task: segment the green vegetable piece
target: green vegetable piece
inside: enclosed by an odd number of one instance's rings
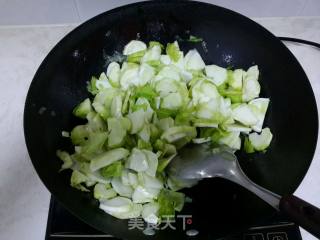
[[[152,66],[153,73],[154,75],[154,70],[162,65],[160,60],[161,56],[161,47],[158,45],[154,45],[156,46],[149,47],[149,48],[141,60],[142,63],[147,63],[147,65],[143,64],[139,67],[142,68],[143,68],[147,66]]]
[[[155,68],[150,65],[151,64],[146,63],[142,63],[139,68],[139,74],[138,72],[139,80],[137,86],[145,86],[145,85],[150,83],[154,77],[156,72],[155,73]],[[145,56],[149,53],[147,51],[147,54]]]
[[[165,118],[171,117],[175,117],[177,114],[177,110],[171,109],[157,109],[156,111],[157,115],[160,119]]]
[[[62,131],[61,134],[62,137],[69,138],[70,137],[70,133],[66,131]]]
[[[121,196],[131,198],[133,192],[133,188],[132,187],[128,185],[124,185],[120,177],[114,177],[111,182],[111,184],[114,190]]]
[[[233,89],[229,87],[228,86],[227,84],[223,84],[218,87],[218,89],[220,94],[224,97],[230,98],[231,102],[234,103],[242,103],[242,91],[240,90]]]
[[[93,101],[92,105],[96,112],[98,112],[103,119],[106,120],[111,114],[111,105],[114,97],[115,97],[121,94],[122,92],[117,89],[111,88],[106,88],[108,89],[103,89],[100,91],[98,93],[95,97]]]
[[[139,76],[139,64],[129,62],[123,64],[121,70],[120,85],[123,90],[127,90],[134,86],[137,86],[141,84],[141,80]]]
[[[159,159],[159,163],[158,165],[157,172],[161,172],[160,173],[164,171],[167,166],[170,162],[171,161],[167,158],[161,158],[163,159]]]
[[[137,141],[135,136],[131,135],[126,135],[124,139],[124,144],[122,145],[126,146],[126,149],[130,149],[130,150],[137,146]]]
[[[120,73],[120,65],[116,62],[112,62],[108,65],[107,72],[107,76],[111,85],[114,87],[119,87]]]
[[[146,86],[136,88],[133,97],[134,98],[136,99],[141,97],[144,98],[145,98],[149,101],[153,101],[154,98],[158,95],[150,85],[144,85]]]
[[[160,130],[154,125],[156,124],[150,124],[150,140],[151,142],[155,142],[160,136]]]
[[[248,69],[248,71],[244,74],[243,83],[243,87],[242,92],[243,90],[243,95],[242,100],[245,102],[249,101],[259,96],[261,88],[259,83],[258,81],[259,75],[259,71],[257,66],[253,66]]]
[[[212,141],[211,140],[211,138],[209,137],[207,138],[196,138],[192,139],[192,142],[196,144],[200,144],[208,142]]]
[[[151,202],[156,198],[159,193],[159,189],[152,188],[148,188],[138,185],[135,189],[135,190],[132,195],[132,201],[135,203],[142,203]]]
[[[146,171],[148,168],[148,162],[146,154],[141,150],[137,148],[133,148],[129,157],[126,163],[127,164],[126,167],[133,170],[137,172]]]
[[[78,162],[80,163],[81,162],[87,162],[88,160],[87,158],[83,157],[82,153],[81,155],[81,151],[80,149],[78,153],[76,151],[75,153],[71,155],[72,159],[73,159]],[[74,148],[79,148],[81,149],[81,147],[77,146]]]
[[[171,59],[175,62],[176,62],[180,59],[181,55],[179,47],[177,43],[178,42],[173,42],[175,43],[168,43],[166,49],[166,54],[170,56]]]
[[[93,158],[90,163],[90,167],[91,171],[95,171],[107,166],[115,162],[125,158],[129,155],[129,151],[123,148],[119,148],[111,150],[110,150],[99,155]]]
[[[117,118],[122,116],[122,97],[120,95],[116,95],[118,96],[115,96],[112,100],[111,104],[110,113],[112,117],[116,117]]]
[[[270,144],[273,137],[273,135],[270,130],[269,128],[263,128],[262,131],[260,135],[256,133],[253,133],[249,134],[249,138],[250,142],[256,151],[264,151]]]
[[[205,68],[205,64],[202,58],[199,53],[196,49],[192,49],[194,50],[189,50],[184,59],[185,68],[188,70],[193,71],[199,71],[204,69]]]
[[[109,184],[110,183],[110,179],[105,179],[107,178],[102,177],[98,171],[95,172],[90,169],[90,163],[86,162],[77,162],[75,169],[79,171],[87,177],[87,181],[85,183],[87,187],[92,186],[97,183]]]
[[[99,183],[95,185],[94,190],[94,198],[98,199],[99,200],[103,200],[110,199],[116,197],[117,193],[111,188],[111,189],[105,184],[104,184]]]
[[[156,87],[157,91],[164,91],[163,88],[167,88],[169,91],[170,92],[175,92],[176,86],[175,82],[178,81],[180,81],[181,78],[180,73],[181,70],[177,67],[173,65],[168,65],[170,66],[164,66],[160,71],[155,78],[155,81],[157,81],[157,85]]]
[[[248,104],[243,103],[233,108],[232,113],[233,118],[243,124],[247,126],[251,126],[257,124],[258,122],[257,116],[256,115],[248,105]]]
[[[127,117],[130,119],[131,123],[131,129],[130,133],[133,134],[137,133],[138,132],[142,129],[145,123],[145,114],[144,110],[140,109],[139,110],[128,114]]]
[[[100,206],[99,206],[102,210],[111,215],[120,218],[129,218],[132,217],[127,215],[132,215],[127,213],[133,213],[133,204],[131,200],[125,197],[118,197],[120,196],[107,200],[100,201]],[[139,211],[137,216],[134,217],[138,217],[140,214],[140,213]]]
[[[146,103],[142,103],[144,104],[137,104],[133,105],[131,109],[133,112],[137,111],[141,109],[144,111],[146,111],[147,110],[149,105]]]
[[[71,186],[78,189],[82,191],[89,192],[89,190],[81,184],[84,183],[89,180],[88,179],[85,175],[80,172],[76,170],[75,169],[72,173],[70,181]]]
[[[198,37],[191,35],[190,35],[188,40],[189,42],[198,43],[203,41],[203,38]]]
[[[85,119],[88,114],[92,111],[91,102],[89,98],[86,99],[74,108],[73,113],[76,116],[80,118],[81,118]]]
[[[245,76],[245,71],[241,69],[237,69],[233,71],[232,72],[232,76],[231,74],[227,81],[230,86],[231,87],[236,90],[242,90],[243,80],[244,74]]]
[[[136,111],[134,110],[133,109],[135,108],[139,109],[143,109],[143,110],[145,113],[145,120],[146,122],[150,122],[152,120],[154,111],[153,110],[150,105],[148,100],[145,98],[138,98],[135,103],[134,107],[132,109],[132,111]]]
[[[159,207],[159,205],[157,203],[153,202],[142,205],[144,206],[141,214],[143,219],[148,223],[152,224],[156,225],[155,224],[159,223],[158,213]]]
[[[103,177],[107,178],[116,177],[120,177],[122,172],[123,166],[121,162],[122,161],[118,161],[113,163],[112,164],[107,166],[100,169],[100,173]]]
[[[195,110],[194,108],[186,108],[179,110],[179,111],[175,118],[175,125],[183,125],[187,126],[191,125],[191,122],[195,120],[194,114]]]
[[[171,191],[172,190],[162,189],[159,194],[158,196],[159,212],[159,216],[162,217],[166,216],[170,216],[174,217],[175,210],[177,211],[181,211],[183,207],[184,203],[185,196],[183,193]]]
[[[200,127],[199,132],[198,136],[201,138],[204,138],[211,137],[214,133],[216,130],[215,128],[203,127],[205,128],[201,128]]]
[[[181,95],[178,93],[169,93],[168,95],[163,98],[162,99],[161,104],[161,108],[166,109],[174,110],[178,110],[182,105],[183,104]]]
[[[178,151],[180,149],[189,143],[192,139],[192,137],[185,137],[183,138],[182,138],[174,142],[174,145]]]
[[[129,62],[136,63],[140,63],[141,58],[143,57],[146,52],[146,50],[141,50],[143,51],[139,51],[134,53],[127,56],[127,61]]]
[[[232,115],[230,99],[225,99],[222,97],[220,97],[216,99],[211,99],[210,101],[202,103],[197,106],[197,111],[196,115],[200,122],[215,124],[219,124],[223,123],[228,120],[231,116]],[[209,126],[204,124],[205,125],[197,125],[203,127]],[[214,125],[210,125],[213,126],[214,128]]]
[[[126,114],[128,112],[129,100],[132,92],[130,91],[132,90],[127,90],[125,96],[122,106],[122,114]]]
[[[62,165],[60,170],[68,169],[72,167],[73,163],[71,156],[70,157],[69,153],[65,152],[66,151],[57,150],[56,154],[61,161],[63,161],[63,165]]]
[[[207,77],[209,77],[209,80],[213,82],[216,86],[220,86],[222,84],[226,81],[228,76],[227,71],[227,69],[221,67],[216,65],[207,65],[205,68],[205,72]]]
[[[228,146],[229,147],[232,149],[239,150],[241,146],[241,142],[240,135],[239,137],[240,132],[226,132],[223,137],[221,137],[218,141],[219,144]]]
[[[163,131],[165,131],[170,128],[174,126],[175,123],[174,120],[170,117],[166,118],[163,118],[158,121],[157,125],[159,128],[160,129]]]
[[[82,145],[88,140],[90,131],[89,130],[87,125],[79,125],[75,127],[74,127],[72,131],[70,136],[71,140],[74,145]]]
[[[147,47],[145,43],[141,41],[137,40],[132,40],[124,47],[123,52],[124,55],[130,55],[137,52],[141,51],[146,50]]]
[[[89,91],[92,95],[96,95],[98,92],[98,90],[96,86],[96,82],[98,79],[96,77],[92,76],[90,81],[87,86],[88,93]]]
[[[106,74],[103,71],[100,75],[99,79],[96,82],[96,87],[98,90],[99,91],[103,89],[110,88],[112,88],[112,86],[109,81],[109,79],[108,79]]]
[[[138,181],[140,185],[148,189],[149,188],[157,189],[161,189],[163,188],[163,184],[162,180],[158,178],[154,175],[155,176],[152,176],[147,173],[141,172],[142,173],[138,173]]]
[[[261,132],[264,120],[268,107],[270,100],[267,98],[257,98],[252,100],[248,103],[248,104],[250,108],[255,115],[258,120],[257,124],[256,124],[253,126],[252,127],[253,130],[257,132]]]
[[[196,137],[197,133],[196,129],[195,127],[187,126],[177,126],[168,129],[162,134],[161,139],[163,139],[167,141],[168,143],[172,143],[184,138],[186,138],[186,137],[191,140],[192,138]]]
[[[211,82],[207,80],[201,79],[199,79],[191,88],[192,100],[195,104],[202,103],[206,102],[211,99],[216,99],[220,97],[220,95],[216,86]]]
[[[162,151],[164,148],[165,142],[163,140],[157,139],[154,144],[154,148],[159,151]]]
[[[155,177],[156,172],[158,164],[158,158],[156,154],[151,151],[147,150],[143,149],[145,150],[142,150],[146,157],[147,158],[148,168],[145,172],[150,176]]]
[[[168,144],[166,143],[162,140],[158,139],[154,144],[154,148],[159,151],[161,151],[163,156],[168,156],[175,155],[177,153],[175,145],[171,144]]]
[[[172,154],[170,157],[159,159],[157,170],[157,172],[161,172],[159,173],[163,172],[168,165],[171,161],[176,155],[176,153]]]
[[[217,143],[221,140],[220,139],[225,137],[229,134],[228,133],[218,128],[214,129],[212,129],[212,132],[210,131],[212,135],[211,134],[211,138],[213,143]],[[208,132],[207,134],[209,134]]]
[[[155,46],[160,46],[161,50],[164,50],[164,46],[159,42],[155,41],[150,41],[149,44],[149,48],[151,48]]]
[[[131,121],[126,117],[121,117],[123,118],[119,118],[119,122],[120,121],[123,128],[128,131],[131,129]]]
[[[160,69],[162,65],[160,60],[152,60],[145,62],[156,69],[158,68],[159,71],[159,67]]]
[[[167,184],[170,189],[174,191],[178,191],[184,188],[189,188],[195,185],[199,182],[199,179],[180,179],[169,177],[167,181]]]
[[[244,149],[246,153],[251,153],[255,152],[255,150],[248,137],[246,137],[244,141]]]
[[[147,142],[141,139],[138,139],[137,144],[137,148],[142,149],[151,150],[151,152],[153,148],[150,142]]]
[[[108,124],[109,135],[108,140],[108,147],[111,148],[119,147],[123,145],[125,136],[126,136],[127,132],[127,126],[124,125],[125,121],[124,120],[122,121],[116,118],[108,118],[107,122]]]
[[[227,80],[222,84],[218,87],[219,93],[224,97],[230,98],[232,103],[241,103],[242,101],[242,76],[244,71],[240,69],[238,69],[234,71],[230,70],[227,70]]]
[[[165,144],[163,149],[162,152],[163,150],[163,155],[166,156],[176,155],[177,153],[177,151],[175,145],[171,144]]]
[[[138,179],[137,174],[130,172],[128,172],[128,181],[131,186],[135,188],[138,186]]]
[[[102,148],[108,137],[108,133],[106,132],[97,132],[95,133],[90,133],[88,139],[82,147],[81,150],[81,155],[90,159],[91,157],[92,156],[96,154],[94,153],[98,153],[102,151]]]
[[[248,134],[251,130],[251,128],[238,123],[232,123],[234,124],[230,124],[220,125],[220,127],[224,130],[225,130],[229,132],[242,132]]]
[[[106,124],[102,118],[101,119],[100,115],[93,111],[87,115],[87,118],[88,122],[87,126],[89,130],[94,132],[99,131],[106,131]]]

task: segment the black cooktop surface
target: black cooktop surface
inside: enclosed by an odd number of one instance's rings
[[[51,199],[46,234],[46,240],[61,239],[59,240],[72,239],[101,239],[116,240],[116,238],[106,233],[101,232],[91,227],[75,217],[62,206],[52,197]],[[242,233],[224,238],[220,238],[219,240],[268,240],[302,240],[299,227],[293,223],[285,221],[280,217],[277,217],[271,222],[262,226],[253,226]],[[194,239],[198,239],[195,236]]]

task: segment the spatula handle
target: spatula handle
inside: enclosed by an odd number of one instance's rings
[[[305,201],[293,195],[289,195],[281,198],[279,208],[281,213],[283,213],[287,218],[296,223],[309,232],[315,236],[320,239],[320,209]]]

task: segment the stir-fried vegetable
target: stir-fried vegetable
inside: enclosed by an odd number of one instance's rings
[[[94,198],[100,201],[100,208],[113,216],[123,219],[142,216],[145,221],[155,224],[159,222],[164,215],[174,215],[176,211],[181,211],[185,201],[184,193],[176,192],[182,188],[193,186],[194,181],[182,183],[166,175],[166,168],[172,159],[178,154],[178,150],[191,142],[195,144],[211,143],[213,148],[227,146],[235,151],[241,149],[241,139],[244,138],[244,150],[249,153],[266,150],[272,139],[272,134],[269,128],[262,129],[269,102],[268,98],[258,98],[260,93],[259,71],[257,66],[252,66],[246,71],[242,69],[231,70],[215,65],[206,65],[198,51],[193,49],[184,54],[180,49],[178,42],[170,43],[165,47],[160,43],[154,41],[147,44],[134,39],[124,47],[123,54],[127,57],[125,62],[111,62],[106,71],[97,78],[93,76],[88,85],[88,91],[93,95],[92,99],[87,98],[74,109],[73,114],[77,117],[88,120],[86,124],[75,126],[70,133],[63,131],[62,136],[70,138],[74,146],[74,153],[58,150],[57,155],[63,162],[61,170],[72,169],[71,186],[83,191],[93,191]]]

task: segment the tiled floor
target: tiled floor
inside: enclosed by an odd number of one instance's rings
[[[0,25],[17,25],[40,24],[55,24],[66,23],[79,22],[79,16],[76,10],[75,1],[71,0],[29,0],[25,1],[21,0],[0,0]]]
[[[100,13],[119,6],[140,1],[138,0],[29,0],[25,1],[17,0],[0,0],[0,25],[17,25],[40,24],[50,24],[73,23],[77,23],[82,22]],[[250,17],[268,17],[291,16],[320,16],[320,0],[240,0],[200,0],[202,1],[211,3],[225,7],[234,10]]]
[[[75,0],[80,19],[80,21],[84,21],[94,16],[107,10],[115,8],[124,5],[136,2],[139,2],[139,0]],[[142,0],[140,0],[141,3]]]

